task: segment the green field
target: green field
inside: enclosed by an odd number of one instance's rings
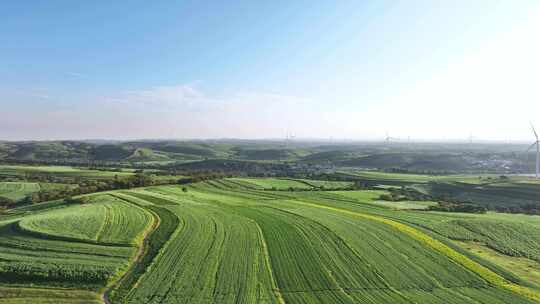
[[[61,201],[45,203],[39,208],[26,207],[9,211],[0,219],[0,284],[8,286],[41,286],[46,292],[41,293],[34,291],[24,292],[12,290],[5,292],[0,288],[0,303],[24,303],[25,299],[34,303],[96,303],[99,298],[99,291],[111,282],[115,281],[128,267],[142,241],[144,232],[150,228],[153,218],[151,214],[142,209],[108,195],[91,196],[89,203],[82,205],[67,205]],[[76,296],[78,291],[71,295],[71,288],[85,290],[80,298]]]
[[[432,182],[457,182],[471,184],[478,184],[486,181],[487,178],[496,178],[499,176],[494,174],[478,175],[453,174],[451,175],[438,175],[416,174],[392,173],[376,171],[353,171],[351,172],[341,172],[341,174],[357,177],[363,180],[377,181],[383,183],[409,183],[422,184]],[[523,177],[513,177],[513,180],[523,180]]]
[[[52,183],[23,182],[0,182],[0,199],[5,198],[15,203],[19,202],[29,195],[40,191],[57,190],[68,189],[75,186],[66,184]]]
[[[294,189],[307,190],[317,188],[333,189],[346,188],[353,184],[350,182],[328,181],[282,178],[231,178],[227,180],[248,188],[270,190],[285,190]]]
[[[66,288],[74,288],[74,292],[88,291],[86,303],[94,303],[103,292],[114,303],[420,303],[540,303],[540,287],[535,275],[522,276],[523,268],[513,273],[508,261],[526,258],[532,261],[539,261],[540,241],[536,239],[540,218],[535,216],[489,214],[479,215],[415,211],[427,202],[395,202],[387,206],[377,200],[383,190],[349,191],[282,191],[291,188],[314,190],[321,185],[338,188],[345,185],[304,180],[234,178],[192,184],[183,190],[181,186],[160,186],[109,192],[93,196],[90,202],[82,205],[65,205],[60,202],[14,209],[4,214],[0,223],[0,260],[1,282],[6,288],[14,284],[28,288],[28,292],[0,292],[0,303],[15,303],[26,296],[36,302],[85,303],[63,295]],[[456,245],[452,240],[473,241],[500,254],[508,260],[494,259]],[[41,299],[30,285],[36,288],[48,288]]]
[[[115,175],[122,176],[129,176],[134,173],[128,170],[120,172],[116,171],[107,171],[86,169],[64,166],[34,166],[12,165],[0,165],[0,176],[11,177],[23,177],[26,175],[36,175],[61,177],[68,178],[101,179],[107,179],[114,178]]]
[[[40,183],[14,182],[0,182],[0,196],[11,200],[15,202],[19,201],[25,198],[29,194],[40,191]]]
[[[524,152],[528,146],[521,144],[502,145],[478,143],[464,145],[463,143],[394,143],[390,145],[383,142],[337,142],[265,140],[189,140],[185,141],[171,140],[153,141],[84,142],[76,141],[0,142],[0,161],[33,164],[52,164],[69,163],[84,166],[90,163],[100,163],[122,167],[136,167],[142,164],[156,166],[184,168],[192,169],[194,166],[189,165],[184,167],[181,163],[200,162],[196,167],[206,170],[217,171],[222,170],[244,172],[262,172],[247,168],[249,162],[264,162],[269,164],[290,163],[292,167],[306,169],[311,172],[321,167],[325,169],[335,168],[339,170],[401,170],[405,172],[446,174],[451,173],[477,173],[488,174],[529,173],[533,171],[534,161],[532,157],[528,158]],[[274,167],[276,176],[287,176],[288,169],[284,170]],[[247,167],[237,170],[238,166],[225,163],[243,163]]]
[[[122,201],[106,195],[102,195],[94,197],[92,203],[85,205],[79,205],[67,207],[60,210],[53,210],[26,217],[18,222],[18,226],[21,230],[51,238],[72,239],[85,242],[123,245],[136,243],[137,237],[142,227],[151,222],[151,215],[140,208],[135,207]]]
[[[353,171],[337,173],[342,177],[371,185],[379,188],[398,187],[411,187],[423,193],[431,195],[436,200],[445,200],[450,199],[462,202],[469,202],[486,207],[490,210],[496,210],[500,212],[527,213],[533,213],[540,208],[540,186],[539,182],[529,177],[518,175],[503,176],[490,174],[480,175],[465,175],[461,174],[451,175],[429,175],[411,174],[391,173],[371,171]]]
[[[499,265],[505,269],[514,273],[514,274],[531,282],[540,282],[540,262],[524,257],[512,257],[501,253],[479,242],[467,241],[468,242],[460,241],[455,241],[459,246],[487,260]]]

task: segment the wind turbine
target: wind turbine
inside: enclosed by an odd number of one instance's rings
[[[539,137],[531,121],[531,127],[535,136],[536,140],[535,141],[527,150],[528,153],[532,148],[536,146],[536,168],[535,177],[538,179],[540,176],[540,142]]]
[[[468,138],[467,136],[467,139],[469,143],[470,144],[472,145],[473,144],[473,140],[477,139],[476,138],[471,132]]]
[[[387,142],[387,143],[394,140],[399,140],[398,138],[394,138],[389,136],[388,132],[386,132],[385,142]]]

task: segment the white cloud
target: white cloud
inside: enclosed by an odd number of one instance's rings
[[[299,97],[265,92],[243,91],[223,96],[211,96],[192,84],[180,84],[172,86],[158,86],[140,90],[123,91],[109,94],[96,100],[89,96],[86,103],[79,103],[75,106],[59,109],[46,109],[49,114],[46,118],[40,109],[25,111],[27,119],[18,123],[18,130],[33,138],[40,137],[49,130],[51,135],[44,138],[199,138],[228,137],[258,138],[283,137],[288,130],[292,133],[295,129],[306,134],[312,131],[305,121],[315,119],[316,114],[310,101]],[[37,128],[44,131],[38,134],[28,131]],[[58,127],[53,126],[52,120],[59,122]]]
[[[120,92],[104,98],[104,101],[126,103],[132,103],[153,106],[177,107],[182,106],[194,106],[211,102],[211,99],[206,96],[194,86],[189,84],[180,84],[182,85],[168,86],[158,86],[145,89]]]

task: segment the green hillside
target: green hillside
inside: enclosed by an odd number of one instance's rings
[[[540,224],[539,216],[445,213],[420,211],[410,202],[396,202],[389,206],[377,201],[383,190],[320,191],[320,186],[327,188],[351,185],[347,183],[298,179],[231,178],[180,186],[159,186],[110,192],[94,196],[83,204],[68,205],[57,202],[12,209],[0,217],[0,258],[1,284],[0,303],[16,303],[22,295],[9,289],[9,284],[17,283],[26,288],[23,293],[37,302],[62,300],[66,303],[80,303],[61,296],[61,288],[73,288],[75,293],[86,289],[89,303],[102,296],[114,303],[416,303],[540,303],[540,284],[533,276],[517,276],[527,270],[522,260],[512,269],[506,261],[513,259],[539,260],[540,242],[533,237]],[[488,260],[454,241],[479,243],[502,254],[499,260]],[[38,298],[34,291],[46,287],[48,291]]]
[[[528,147],[520,144],[507,145],[497,144],[427,143],[396,143],[390,144],[382,142],[345,142],[338,144],[317,141],[249,140],[234,140],[158,140],[124,141],[48,141],[8,142],[0,143],[0,163],[87,165],[91,163],[133,167],[146,165],[153,166],[165,166],[188,162],[223,159],[242,161],[261,161],[275,163],[288,162],[293,168],[300,168],[304,171],[317,170],[321,167],[390,170],[398,169],[415,173],[530,173],[534,165],[533,157],[524,152]]]

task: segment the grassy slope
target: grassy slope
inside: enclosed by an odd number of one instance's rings
[[[179,187],[157,187],[148,189],[142,197],[139,189],[137,199],[154,200],[161,207],[174,212],[181,219],[182,225],[130,295],[132,301],[191,303],[278,303],[283,300],[287,303],[398,303],[411,301],[437,303],[530,303],[526,299],[505,288],[495,288],[486,283],[485,279],[502,278],[472,262],[463,263],[455,260],[454,251],[445,252],[445,245],[428,246],[422,237],[399,230],[407,228],[381,221],[349,214],[348,208],[335,210],[319,207],[322,202],[312,197],[327,195],[340,199],[337,195],[329,193],[292,193],[229,189],[210,184],[193,186],[184,194]],[[355,208],[363,208],[363,212],[373,212],[357,203]],[[378,212],[390,212],[374,206]],[[230,270],[235,264],[235,271]]]
[[[357,200],[370,204],[387,207],[393,209],[405,209],[409,210],[414,209],[425,209],[429,207],[437,204],[436,202],[426,201],[398,201],[394,202],[388,201],[378,200],[379,196],[384,193],[384,191],[378,190],[365,190],[363,191],[334,191],[330,192],[340,198],[346,199]]]
[[[534,247],[523,247],[524,240],[512,242],[512,237],[503,237],[512,230],[506,226],[520,222],[528,228],[536,229],[537,217],[523,218],[490,214],[484,216],[403,211],[395,212],[374,202],[380,191],[342,192],[305,191],[299,192],[257,190],[273,185],[288,187],[292,183],[306,184],[300,181],[269,179],[260,184],[260,180],[230,179],[196,184],[189,187],[187,193],[177,186],[166,186],[124,191],[118,194],[118,207],[130,200],[144,208],[156,208],[176,217],[178,224],[146,271],[135,278],[137,287],[122,293],[130,302],[141,303],[382,303],[533,303],[527,297],[537,297],[537,293],[511,282],[512,275],[477,259],[472,259],[448,246],[443,236],[452,237],[454,221],[467,222],[486,221],[506,223],[490,227],[492,243],[509,249],[534,251]],[[85,271],[93,271],[93,267],[110,265],[109,278],[125,264],[131,251],[119,247],[41,239],[11,228],[25,214],[15,212],[1,223],[0,245],[9,251],[0,258],[24,258],[23,262],[38,266],[37,257],[31,258],[27,247],[36,246],[39,252],[45,252],[38,261],[48,264],[55,258],[68,268],[76,262]],[[50,203],[60,215],[70,209]],[[435,238],[424,232],[424,227],[442,236]],[[38,209],[24,208],[26,212],[43,212]],[[5,271],[6,264],[0,264],[0,269]],[[479,229],[478,236],[487,234]],[[439,222],[451,224],[438,226]],[[122,209],[119,213],[130,213]]]
[[[59,166],[34,166],[12,165],[0,165],[0,175],[9,176],[23,176],[26,174],[54,174],[55,176],[66,177],[76,177],[92,179],[112,178],[116,175],[121,176],[126,176],[134,174],[129,172],[102,171],[98,170],[82,169],[73,167]]]
[[[520,277],[531,282],[536,282],[540,283],[540,262],[535,261],[528,258],[520,257],[513,257],[503,254],[484,245],[478,242],[470,242],[456,241],[456,244],[469,251],[485,259],[503,267],[505,269],[514,273]]]
[[[345,188],[351,185],[351,182],[327,181],[300,179],[276,178],[230,178],[226,181],[231,181],[236,183],[240,186],[244,186],[248,188],[259,189],[264,189],[268,190],[272,189],[279,190],[288,190],[289,188],[300,189],[304,189],[304,190],[316,188],[323,187],[327,189],[338,188]]]
[[[416,224],[420,225],[447,237],[457,240],[472,241],[482,242],[491,248],[507,255],[513,256],[524,257],[540,261],[540,235],[537,233],[540,228],[540,218],[536,216],[496,214],[491,213],[486,215],[455,214],[449,215],[443,215],[437,214],[416,216],[407,218],[407,220]]]
[[[354,171],[352,172],[342,172],[342,174],[349,175],[355,177],[359,177],[366,180],[380,181],[381,183],[388,182],[422,183],[435,182],[435,181],[442,182],[458,182],[476,184],[482,181],[478,175],[465,175],[461,174],[449,175],[428,175],[414,174],[392,173],[373,171]],[[490,177],[494,178],[499,176],[493,175],[483,175],[483,178]]]
[[[145,228],[151,221],[151,216],[147,212],[107,195],[100,195],[92,198],[92,203],[85,205],[78,205],[25,217],[18,224],[21,229],[48,237],[64,239],[70,239],[95,243],[116,244],[120,245],[135,244],[138,237]]]
[[[370,171],[341,172],[341,174],[347,177],[378,185],[413,186],[421,191],[438,198],[446,198],[448,197],[462,201],[468,201],[480,205],[501,208],[509,208],[529,205],[540,206],[540,184],[532,179],[524,176],[510,176],[503,179],[496,175],[428,175],[408,174],[390,173]]]
[[[75,205],[67,206],[60,201],[15,209],[0,218],[0,284],[17,284],[47,287],[43,292],[35,289],[21,289],[18,293],[0,286],[0,303],[98,303],[99,296],[96,292],[116,278],[127,268],[129,261],[135,253],[143,231],[149,227],[150,216],[145,211],[122,201],[117,201],[108,195],[98,195],[88,205]],[[24,229],[19,228],[22,222],[29,226]],[[77,291],[81,289],[89,292]]]

